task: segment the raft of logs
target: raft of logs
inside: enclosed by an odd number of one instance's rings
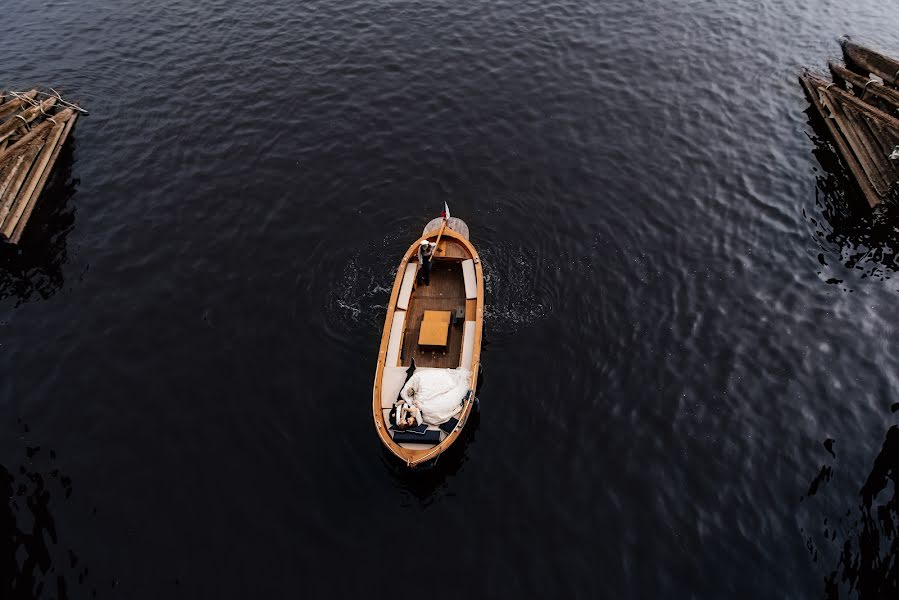
[[[57,94],[42,93],[36,90],[25,92],[0,92],[0,240],[15,244],[19,242],[62,148],[76,121],[83,109],[65,101]]]
[[[800,81],[810,101],[822,118],[838,150],[871,207],[887,202],[899,203],[899,61],[848,40],[841,41],[845,65],[828,63],[832,81],[808,72],[800,75]]]

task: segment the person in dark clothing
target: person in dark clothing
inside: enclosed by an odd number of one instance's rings
[[[420,266],[420,275],[421,279],[425,285],[429,285],[432,258],[434,247],[437,245],[431,243],[426,240],[422,240],[418,252],[418,258]]]

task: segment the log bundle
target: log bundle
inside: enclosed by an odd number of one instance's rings
[[[46,184],[58,156],[82,109],[65,101],[57,94],[47,94],[32,90],[24,93],[10,92],[0,92],[0,240],[17,244],[20,240],[42,191]]]
[[[899,203],[899,85],[899,61],[848,40],[842,40],[842,47],[845,65],[828,64],[832,80],[807,72],[800,75],[800,81],[811,103],[824,122],[839,152],[859,186],[871,208],[885,202]]]

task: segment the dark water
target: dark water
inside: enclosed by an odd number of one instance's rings
[[[52,85],[89,108],[22,248],[0,252],[0,485],[10,496],[4,522],[2,597],[151,598],[395,597],[400,591],[437,597],[779,598],[888,597],[897,588],[897,414],[891,412],[899,382],[893,243],[876,235],[836,158],[816,132],[795,76],[802,65],[825,66],[843,33],[898,55],[899,4],[885,2],[609,1],[95,2],[22,3],[5,11],[0,83],[15,88]],[[400,254],[445,201],[469,224],[489,277],[481,413],[468,442],[426,474],[406,475],[383,455],[370,419],[371,383],[389,285]]]

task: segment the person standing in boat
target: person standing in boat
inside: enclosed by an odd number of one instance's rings
[[[431,243],[426,240],[422,240],[418,252],[418,258],[420,266],[420,276],[425,285],[429,285],[429,281],[433,251],[436,244]]]

